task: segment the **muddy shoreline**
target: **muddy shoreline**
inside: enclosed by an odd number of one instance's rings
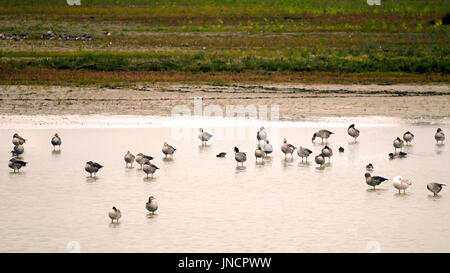
[[[227,105],[268,105],[279,105],[280,113],[280,120],[302,120],[312,117],[373,116],[388,116],[405,118],[418,117],[450,117],[450,86],[445,84],[439,85],[311,85],[304,84],[244,85],[202,85],[162,84],[160,85],[142,85],[134,87],[120,87],[114,88],[98,87],[22,86],[0,86],[0,114],[7,115],[89,115],[93,114],[170,116],[174,105],[185,105],[192,109],[195,97],[202,97],[204,107],[210,104],[220,105],[224,110]]]

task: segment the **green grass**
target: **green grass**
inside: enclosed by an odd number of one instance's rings
[[[74,71],[85,70],[105,72],[143,72],[147,71],[160,72],[206,73],[295,72],[370,73],[429,73],[448,74],[450,70],[449,25],[442,25],[442,17],[450,11],[450,0],[415,1],[407,0],[381,0],[381,6],[369,6],[365,0],[161,0],[81,0],[81,6],[68,6],[64,0],[51,0],[47,1],[27,0],[22,1],[0,0],[0,32],[26,32],[30,37],[22,42],[0,41],[0,65],[16,71],[37,68]],[[43,41],[39,36],[50,29],[62,33],[78,34],[89,33],[94,35],[94,41],[87,43],[79,41]],[[114,34],[107,38],[101,33],[107,29]],[[9,69],[3,69],[1,73],[7,73]]]

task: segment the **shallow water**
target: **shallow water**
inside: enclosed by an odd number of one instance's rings
[[[40,126],[44,121],[20,129],[4,122],[0,130],[0,170],[1,252],[65,252],[78,249],[82,252],[364,252],[370,251],[393,252],[450,252],[450,192],[445,187],[438,198],[433,196],[425,187],[430,181],[450,184],[448,166],[450,158],[446,145],[436,145],[434,138],[436,124],[398,121],[359,124],[361,136],[356,144],[346,133],[347,122],[342,120],[322,121],[314,123],[278,124],[275,131],[267,125],[270,138],[274,144],[274,154],[262,164],[255,163],[256,128],[260,125],[252,126],[241,139],[215,137],[207,147],[201,147],[199,140],[174,138],[174,129],[162,126],[146,128],[84,128],[70,123]],[[279,141],[285,136],[291,144],[309,147],[316,155],[324,145],[311,143],[311,134],[324,126],[336,133],[329,139],[329,144],[334,150],[334,156],[325,168],[317,168],[311,156],[308,164],[302,164],[295,153],[293,161],[286,161],[279,148]],[[154,163],[162,169],[157,171],[154,179],[147,179],[137,165],[132,168],[125,168],[124,155],[129,150],[135,154],[141,152],[155,156]],[[19,174],[14,174],[7,166],[12,145],[11,138],[15,131],[27,138],[23,158],[30,164]],[[405,149],[408,153],[408,158],[389,160],[387,154],[393,151],[392,140],[408,129],[416,135],[413,144]],[[365,165],[370,162],[376,167],[373,174],[388,177],[389,181],[374,191],[364,182]],[[390,182],[396,174],[411,178],[413,184],[404,195],[399,195]],[[88,178],[83,164],[90,159],[106,166],[98,173],[98,179]],[[234,145],[249,154],[244,168],[236,168],[233,151]],[[150,217],[144,207],[149,195],[155,196],[159,204],[157,214]],[[161,151],[164,140],[177,148],[173,160],[164,160]],[[119,224],[111,224],[107,214],[112,206],[118,207],[124,213]],[[50,138],[57,131],[63,139],[61,153],[52,152]],[[219,159],[214,156],[221,151],[227,152],[227,158]],[[441,128],[448,134],[450,127],[445,123]],[[339,146],[346,148],[344,154],[337,151]]]

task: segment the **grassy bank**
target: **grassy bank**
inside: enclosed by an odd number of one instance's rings
[[[0,0],[0,32],[29,34],[24,41],[0,40],[0,78],[2,82],[35,82],[39,77],[47,84],[53,79],[60,83],[66,80],[79,83],[112,82],[115,77],[128,81],[157,80],[172,81],[176,79],[187,82],[201,80],[211,81],[254,80],[269,81],[267,74],[274,77],[273,81],[290,80],[300,80],[324,82],[341,81],[336,75],[342,76],[344,81],[389,83],[409,80],[414,82],[447,81],[450,68],[449,26],[443,19],[450,10],[450,2],[439,0],[424,1],[386,0],[379,6],[369,6],[365,0],[285,0],[202,0],[198,1],[188,0],[161,1],[101,0],[81,1],[81,6],[68,6],[64,0],[35,1],[31,0],[18,1]],[[49,40],[42,40],[40,36],[48,31],[81,35],[87,32],[95,37],[92,42]],[[88,78],[76,81],[70,74]],[[44,76],[44,71],[58,76],[52,77]],[[89,71],[98,76],[89,77],[85,71]],[[112,32],[111,36],[102,35],[106,31]]]

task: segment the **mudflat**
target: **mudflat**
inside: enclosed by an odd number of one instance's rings
[[[195,97],[202,97],[204,106],[214,104],[224,107],[228,105],[279,105],[280,120],[303,120],[310,117],[372,116],[412,117],[450,117],[450,88],[447,84],[435,85],[317,85],[293,84],[255,85],[195,85],[173,84],[160,84],[158,85],[142,85],[131,87],[110,87],[92,86],[88,87],[46,86],[0,86],[0,114],[31,115],[63,115],[78,114],[83,115],[98,114],[170,116],[174,106],[179,105],[193,106]]]

